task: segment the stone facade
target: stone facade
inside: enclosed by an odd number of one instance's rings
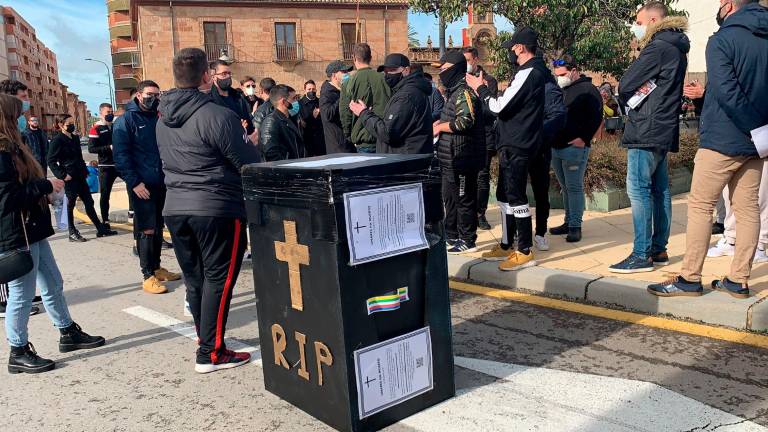
[[[220,53],[225,53],[236,62],[232,65],[235,81],[248,74],[258,79],[268,77],[302,90],[304,81],[312,79],[319,83],[326,79],[325,68],[329,62],[349,56],[352,39],[345,49],[342,34],[342,26],[355,26],[357,15],[355,2],[295,2],[289,5],[279,1],[269,4],[262,2],[238,2],[230,6],[220,2],[183,3],[170,9],[167,4],[161,5],[149,0],[134,0],[135,23],[142,68],[142,78],[156,80],[164,90],[173,87],[171,60],[175,52],[186,47],[207,48],[211,60],[218,58]],[[361,1],[359,16],[361,39],[371,45],[374,64],[380,64],[387,54],[395,52],[408,53],[407,5],[405,1],[383,0]],[[223,47],[206,44],[204,27],[206,23],[222,23],[226,31],[226,43]],[[295,27],[295,44],[291,43],[286,52],[285,45],[277,44],[276,23],[292,23]]]

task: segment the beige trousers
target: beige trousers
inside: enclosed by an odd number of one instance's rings
[[[701,272],[711,238],[711,223],[713,211],[724,188],[728,186],[730,200],[736,220],[736,246],[728,279],[738,283],[746,283],[750,275],[753,257],[757,247],[760,228],[758,197],[764,163],[761,159],[746,157],[731,157],[708,149],[700,149],[696,155],[691,191],[688,198],[686,251],[682,267],[681,276],[687,280],[696,282],[701,281]]]

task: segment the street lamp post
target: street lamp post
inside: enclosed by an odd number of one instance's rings
[[[112,73],[110,68],[108,64],[102,61],[90,58],[87,58],[83,60],[97,62],[103,64],[105,67],[107,71],[108,81],[108,85],[110,93],[110,101],[113,107],[115,106],[114,96],[114,92],[112,84]]]

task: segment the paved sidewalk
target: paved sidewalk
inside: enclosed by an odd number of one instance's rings
[[[687,216],[687,195],[680,195],[673,198],[673,220],[669,245],[670,265],[659,268],[655,272],[626,275],[610,273],[609,266],[622,260],[632,251],[633,229],[630,208],[608,213],[585,212],[582,243],[566,244],[564,236],[548,236],[552,250],[546,252],[534,251],[540,267],[505,274],[497,270],[498,263],[480,259],[482,252],[489,250],[501,235],[500,214],[496,206],[489,209],[487,216],[494,228],[490,231],[479,231],[478,245],[482,251],[464,256],[449,256],[449,273],[452,278],[496,287],[537,292],[543,294],[595,303],[652,314],[661,314],[713,324],[749,330],[768,331],[768,263],[755,265],[750,286],[755,295],[748,300],[739,300],[718,292],[709,292],[699,298],[659,298],[646,293],[646,287],[649,283],[662,281],[680,270],[685,247],[685,227]],[[124,182],[116,183],[111,200],[113,222],[127,222],[128,201]],[[703,274],[705,289],[710,281],[728,274],[730,257],[706,259]],[[563,223],[563,210],[553,210],[549,221],[551,227]],[[713,245],[720,236],[712,236]],[[98,193],[93,198],[98,201]]]

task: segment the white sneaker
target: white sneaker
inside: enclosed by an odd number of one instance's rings
[[[187,317],[193,317],[189,303],[185,300],[184,305],[184,316]]]
[[[709,249],[707,253],[707,257],[714,257],[733,256],[735,248],[734,245],[729,244],[724,236],[717,243],[717,244]]]
[[[548,251],[550,250],[550,246],[548,241],[546,237],[544,236],[540,236],[536,235],[534,238],[535,247],[539,250],[542,251]]]
[[[768,255],[764,249],[757,248],[753,261],[755,264],[768,262]]]

